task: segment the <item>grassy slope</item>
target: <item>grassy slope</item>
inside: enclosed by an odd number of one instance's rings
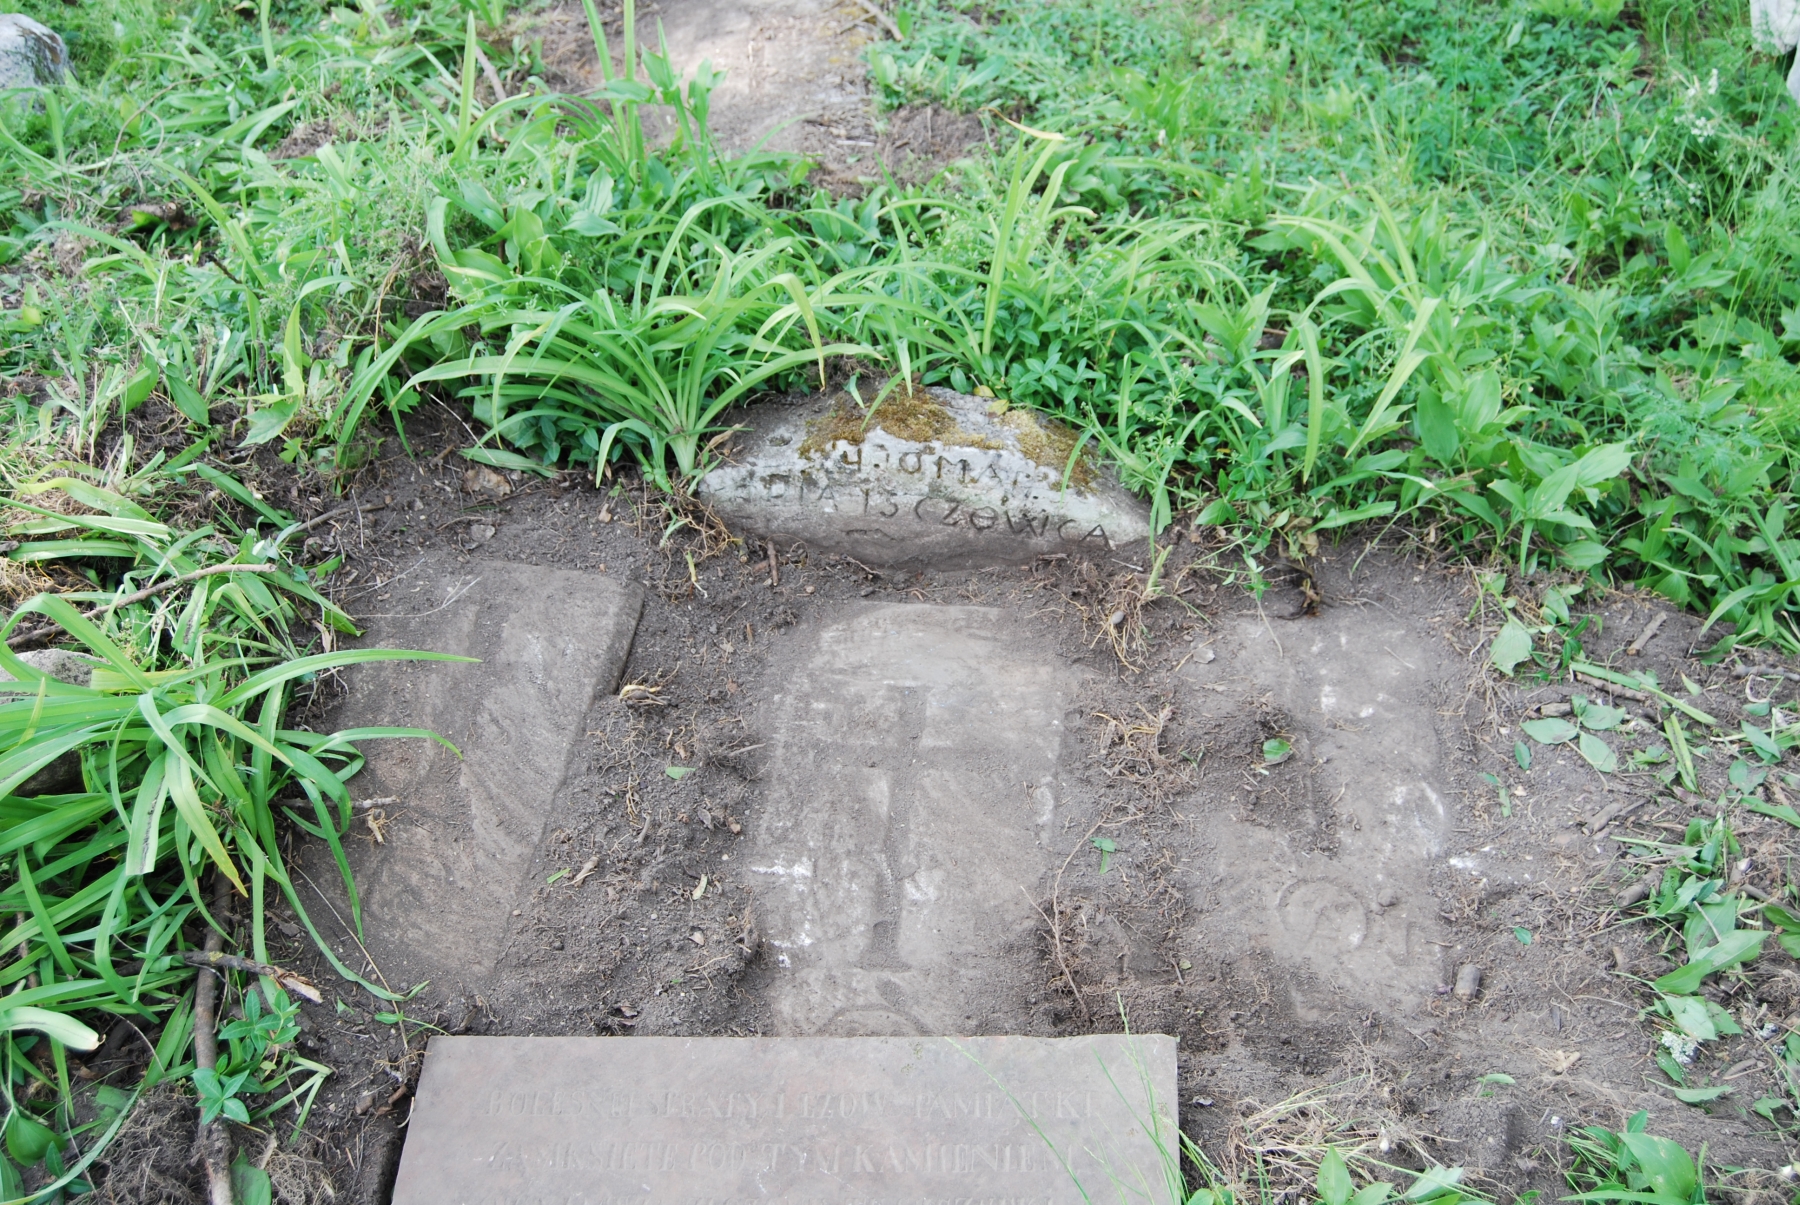
[[[1436,531],[1476,550],[1497,545],[1531,568],[1530,540],[1547,537],[1569,564],[1639,580],[1791,646],[1796,550],[1788,532],[1794,469],[1789,449],[1800,399],[1796,109],[1783,90],[1781,62],[1753,52],[1741,5],[1644,2],[1611,19],[1577,3],[1312,3],[1254,0],[1137,13],[1113,4],[902,5],[907,42],[876,51],[873,68],[889,99],[992,107],[1093,141],[1065,182],[1108,223],[1192,218],[1212,226],[1208,252],[1236,286],[1194,318],[1211,350],[1173,413],[1128,413],[1122,443],[1154,447],[1197,404],[1217,407],[1173,461],[1189,501],[1221,496],[1242,514],[1294,530],[1310,518],[1425,505]],[[1254,325],[1287,351],[1303,315],[1319,328],[1327,382],[1310,415],[1235,340]],[[1081,370],[1099,362],[1090,355],[1060,386],[1034,376],[1024,349],[1007,358],[1010,391],[1080,419],[1093,399]],[[1345,454],[1324,473],[1294,472],[1315,443]],[[1557,469],[1610,444],[1570,485]],[[1426,354],[1391,397],[1412,351]]]

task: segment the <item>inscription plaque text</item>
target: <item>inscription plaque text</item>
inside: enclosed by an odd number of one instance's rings
[[[923,1205],[940,1202],[1078,1205],[1083,1196],[1151,1202],[1164,1186],[1156,1144],[1175,1150],[1175,1039],[1159,1036],[1077,1038],[522,1038],[438,1037],[431,1042],[395,1190],[394,1205],[803,1205]]]

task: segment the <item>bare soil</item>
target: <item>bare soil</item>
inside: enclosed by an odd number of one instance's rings
[[[1189,535],[1164,565],[1162,595],[1139,608],[1145,565],[1052,559],[976,572],[901,574],[732,539],[691,512],[687,524],[628,475],[602,489],[569,473],[547,480],[475,470],[454,454],[468,434],[443,411],[409,422],[410,458],[390,439],[351,497],[382,508],[319,528],[317,555],[343,554],[336,594],[354,615],[428,551],[635,577],[649,590],[621,693],[594,704],[583,753],[563,785],[497,974],[477,992],[431,985],[401,1010],[337,981],[280,907],[271,956],[328,986],[326,1005],[306,1007],[301,1052],[336,1069],[298,1144],[239,1134],[242,1150],[288,1161],[286,1200],[383,1201],[429,1033],[726,1035],[778,1032],[768,993],[775,967],[757,932],[757,889],[744,861],[767,811],[765,706],[822,625],[868,602],[990,607],[1032,634],[1044,658],[1073,667],[1080,685],[1065,718],[1055,866],[1036,887],[1034,938],[994,945],[995,974],[1033,986],[966,1018],[967,1033],[1065,1035],[1133,1028],[1181,1038],[1181,1121],[1216,1161],[1241,1176],[1260,1159],[1278,1191],[1302,1184],[1323,1141],[1351,1144],[1394,1165],[1461,1164],[1491,1193],[1561,1192],[1562,1135],[1584,1123],[1619,1127],[1633,1111],[1724,1167],[1771,1169],[1795,1160],[1794,1144],[1747,1107],[1782,1090],[1770,1041],[1800,1025],[1800,970],[1772,944],[1744,978],[1709,990],[1748,1033],[1704,1047],[1689,1082],[1731,1084],[1734,1092],[1704,1109],[1675,1102],[1655,1065],[1644,981],[1675,966],[1648,925],[1621,916],[1614,901],[1639,868],[1626,836],[1663,839],[1712,806],[1681,801],[1645,770],[1602,776],[1571,752],[1540,748],[1529,772],[1512,758],[1518,722],[1537,706],[1599,691],[1575,684],[1510,685],[1489,671],[1476,575],[1418,545],[1325,548],[1258,598],[1221,568],[1207,532]],[[1741,706],[1769,688],[1694,657],[1700,621],[1672,612],[1639,658],[1621,651],[1666,604],[1628,591],[1587,596],[1586,655],[1698,685],[1694,701],[1734,728]],[[144,1142],[119,1147],[100,1199],[198,1201],[197,1169]],[[1739,809],[1744,883],[1775,895],[1791,874],[1792,830]],[[1420,840],[1393,827],[1403,783],[1428,783],[1438,803]],[[330,505],[272,461],[258,488],[305,513]],[[1706,798],[1721,791],[1730,758],[1696,749]],[[176,1136],[192,1135],[192,1109],[173,1096],[153,1106]],[[1612,801],[1642,805],[1600,835],[1580,825]],[[1481,994],[1466,1002],[1450,991],[1459,966],[1482,967]],[[1758,1200],[1775,1181],[1746,1171],[1729,1184]],[[323,684],[312,721],[330,723],[333,684]],[[1621,757],[1660,738],[1649,732],[1618,742]],[[1264,746],[1275,738],[1294,752],[1272,765]],[[663,773],[675,761],[700,768],[679,782]],[[1368,711],[1339,704],[1361,689]],[[1114,843],[1103,865],[1094,836]]]

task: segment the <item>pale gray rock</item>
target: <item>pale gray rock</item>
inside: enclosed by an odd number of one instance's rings
[[[392,1197],[394,1205],[439,1205],[449,1202],[577,1205],[932,1203],[1036,1203],[1163,1200],[1177,1145],[1177,1041],[1162,1035],[1095,1035],[1069,1038],[1014,1037],[809,1039],[704,1037],[432,1037]]]
[[[847,554],[868,564],[953,568],[1026,561],[1036,555],[1060,553],[1099,557],[1149,538],[1149,509],[1120,486],[1105,468],[1084,454],[1065,488],[1065,468],[1074,445],[1073,433],[1050,420],[982,398],[931,388],[906,397],[897,393],[868,416],[846,395],[753,407],[742,419],[743,430],[723,449],[725,462],[704,476],[696,493],[728,526],[784,544],[802,542],[814,550]]]
[[[92,670],[101,663],[96,659],[63,649],[54,648],[30,651],[19,654],[19,658],[29,666],[60,682],[83,687],[90,685]],[[0,669],[0,695],[36,692],[36,683],[21,683],[3,669]]]
[[[18,786],[15,793],[23,797],[79,793],[84,789],[79,752],[71,751],[55,759]],[[64,649],[55,648],[29,651],[19,654],[20,660],[58,682],[84,687],[90,684],[93,669],[101,663],[97,660]],[[20,681],[0,668],[0,702],[14,702],[19,695],[35,695],[39,689],[38,681]]]
[[[54,31],[22,13],[0,14],[0,90],[63,83],[68,76],[68,53],[62,38]]]

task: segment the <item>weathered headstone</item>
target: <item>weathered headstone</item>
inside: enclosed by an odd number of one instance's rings
[[[1064,481],[1076,443],[1073,433],[1051,420],[978,397],[930,387],[908,394],[898,390],[868,414],[846,396],[791,404],[769,403],[752,410],[725,453],[728,462],[706,474],[696,492],[727,523],[751,533],[880,564],[954,568],[1028,560],[1036,554],[1071,552],[1094,557],[1148,539],[1149,512],[1084,452]]]
[[[1327,817],[1332,850],[1326,857],[1307,847],[1316,838],[1282,823],[1240,821],[1223,808],[1201,813],[1217,861],[1189,867],[1207,933],[1246,933],[1286,965],[1306,972],[1316,992],[1356,997],[1406,1015],[1424,1006],[1448,974],[1438,905],[1428,888],[1453,827],[1438,727],[1441,691],[1461,680],[1436,639],[1422,639],[1405,621],[1377,608],[1338,607],[1276,631],[1258,615],[1239,617],[1229,656],[1210,662],[1192,661],[1183,672],[1191,681],[1247,683],[1251,694],[1273,702],[1292,719],[1296,758],[1307,764],[1292,801]],[[1299,1015],[1310,1020],[1314,1005],[1297,986],[1292,1001]],[[1238,706],[1223,700],[1198,707]]]
[[[363,903],[367,947],[390,982],[485,977],[500,953],[505,927],[596,692],[614,689],[628,654],[643,600],[639,587],[605,576],[490,561],[459,562],[445,556],[426,561],[393,581],[367,606],[368,646],[425,649],[476,657],[481,663],[379,662],[354,668],[349,699],[334,720],[335,727],[382,725],[429,728],[456,744],[463,757],[423,739],[363,741],[369,764],[351,783],[353,796],[367,805],[357,821],[359,839],[347,842]]]
[[[0,14],[0,90],[63,83],[68,69],[68,54],[63,40],[56,32],[23,14]]]
[[[1024,1009],[1024,996],[1042,987],[1035,976],[1013,981],[1035,959],[997,957],[1008,947],[1036,943],[1036,901],[1057,829],[1056,773],[1073,674],[1004,612],[984,608],[865,603],[822,626],[812,649],[789,668],[762,728],[771,747],[765,802],[750,861],[767,958],[775,964],[766,989],[781,1032],[791,1034],[937,1034],[975,1031],[998,1008]]]
[[[433,1038],[427,1056],[392,1201],[397,1205],[871,1205],[877,1202],[1009,1202],[1015,1205],[1075,1205],[1084,1199],[1163,1205],[1168,1199],[1175,1138],[1176,1042],[1171,1036],[1104,1036],[1072,1038]]]

